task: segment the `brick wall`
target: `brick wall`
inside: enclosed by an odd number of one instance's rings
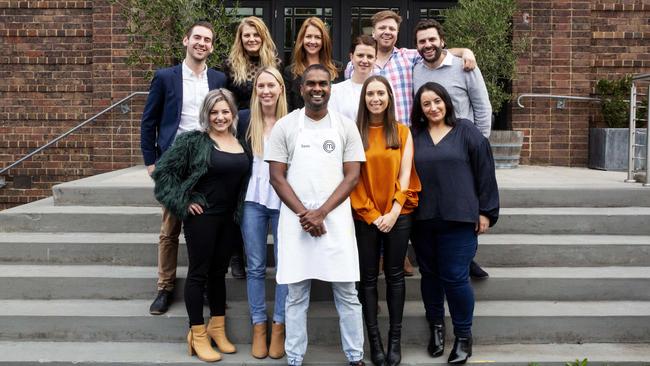
[[[0,166],[5,166],[132,92],[148,90],[148,83],[143,80],[143,71],[133,70],[125,65],[128,46],[120,10],[108,0],[86,1],[0,1],[0,38],[3,50],[0,59]],[[516,39],[529,34],[530,46],[517,64],[518,78],[513,84],[514,94],[535,93],[590,96],[598,79],[618,77],[626,73],[650,72],[650,3],[646,0],[518,0],[520,10],[514,19]],[[53,184],[126,167],[141,163],[139,144],[139,121],[144,98],[140,96],[130,104],[131,111],[124,114],[119,110],[109,113],[50,149],[13,169],[5,176],[7,187],[0,189],[0,209],[50,196]],[[521,163],[573,166],[586,166],[588,127],[603,124],[598,107],[591,103],[567,101],[566,110],[555,109],[555,102],[545,99],[525,99],[526,109],[512,108],[512,127],[526,134]]]
[[[134,72],[124,64],[127,47],[126,37],[122,35],[124,26],[117,9],[106,0],[98,1],[0,1],[0,36],[3,52],[0,60],[0,166],[4,167],[134,91],[146,91],[148,86],[143,80],[141,72]],[[51,195],[51,185],[58,183],[134,165],[141,162],[139,147],[139,120],[144,97],[139,97],[130,105],[133,112],[123,114],[119,110],[107,114],[51,148],[13,169],[5,177],[8,185],[0,190],[0,209],[31,201]]]
[[[636,74],[650,71],[650,3],[646,0],[563,0],[541,1],[518,0],[519,12],[515,18],[515,40],[528,35],[530,47],[517,64],[518,79],[513,83],[514,94],[531,93],[582,96],[593,96],[595,84],[601,78],[614,79],[628,73]],[[555,101],[547,99],[524,99],[525,110],[513,107],[512,127],[525,133],[522,163],[531,164],[573,166],[587,166],[588,132],[589,127],[604,126],[597,103],[568,101],[565,109],[557,109]]]

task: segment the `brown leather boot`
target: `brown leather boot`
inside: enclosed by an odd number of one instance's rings
[[[206,362],[213,362],[221,360],[221,355],[212,348],[205,324],[191,326],[190,330],[187,336],[188,348],[188,354],[191,356],[196,354],[199,359]]]
[[[215,343],[220,352],[229,354],[236,352],[236,348],[228,339],[226,335],[225,328],[225,316],[215,316],[210,318],[207,328],[207,332],[210,337]]]
[[[267,322],[259,323],[253,325],[253,332],[251,353],[253,357],[260,359],[266,358],[268,356],[267,337]]]
[[[408,257],[409,256],[406,256],[404,262],[404,276],[405,276],[409,277],[414,275],[414,269]]]
[[[273,322],[272,327],[271,337],[271,341],[269,349],[269,356],[274,359],[282,358],[285,354],[285,350],[284,346],[285,340],[285,324]]]

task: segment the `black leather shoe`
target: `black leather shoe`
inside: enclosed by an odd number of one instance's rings
[[[470,277],[474,279],[487,279],[490,275],[480,267],[479,264],[474,261],[473,260],[470,264],[469,271]]]
[[[465,338],[457,337],[454,342],[453,348],[448,359],[448,364],[465,364],[470,356],[472,355],[472,338],[470,337]]]
[[[173,291],[164,290],[159,290],[157,295],[155,299],[151,305],[149,310],[150,314],[155,315],[159,315],[163,314],[167,312],[173,300]]]
[[[349,366],[365,366],[365,362],[364,364],[363,360],[361,360],[357,361],[349,362]]]
[[[370,357],[373,365],[378,366],[383,366],[385,361],[386,357],[380,334],[378,329],[368,329],[368,341],[370,348]]]
[[[427,350],[431,357],[437,357],[441,356],[444,352],[445,340],[445,328],[444,324],[434,324],[430,323],[430,333],[431,331],[430,339]]]
[[[232,276],[237,279],[245,279],[246,277],[246,273],[245,271],[243,258],[239,255],[232,255],[230,263]]]
[[[387,350],[386,355],[386,359],[385,366],[396,366],[400,364],[401,360],[401,329],[396,331],[389,331],[389,336]]]

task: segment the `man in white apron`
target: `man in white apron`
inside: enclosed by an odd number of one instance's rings
[[[328,112],[327,105],[330,94],[330,74],[323,65],[311,65],[304,71],[301,87],[301,94],[305,103],[305,108],[294,111],[277,122],[272,131],[265,153],[265,160],[270,163],[271,183],[282,201],[278,229],[278,246],[277,283],[288,284],[288,294],[286,302],[286,335],[285,348],[289,365],[301,365],[307,348],[307,316],[312,278],[331,282],[337,311],[340,319],[339,323],[344,353],[351,365],[363,365],[363,331],[362,310],[354,283],[359,280],[359,262],[349,196],[358,181],[361,162],[366,160],[361,138],[354,122],[334,112]]]

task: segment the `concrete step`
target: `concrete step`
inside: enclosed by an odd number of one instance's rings
[[[486,234],[479,238],[479,249],[477,253],[477,261],[483,265],[493,267],[509,266],[520,267],[555,266],[650,266],[650,236],[618,235],[560,235]],[[39,263],[58,264],[99,264],[149,266],[157,266],[157,250],[158,234],[148,233],[50,233],[28,232],[9,232],[0,234],[0,262],[31,264]],[[187,265],[187,252],[181,235],[178,261],[181,266]],[[267,249],[267,263],[272,264],[272,244]],[[269,243],[273,242],[269,236]]]
[[[479,237],[479,247],[477,253],[477,261],[483,265],[490,266],[525,266],[530,267],[543,266],[650,266],[650,236],[638,235],[588,235],[510,234],[496,234],[490,233]]]
[[[129,168],[110,172],[56,185],[52,189],[55,205],[112,206],[159,206],[153,194],[154,183],[148,175],[144,166],[137,166]]]
[[[602,208],[580,207],[534,207],[532,208],[505,208],[500,211],[500,217],[497,224],[491,229],[491,233],[500,234],[589,234],[650,235],[650,207],[610,207]]]
[[[619,172],[606,172],[575,168],[541,167],[524,166],[518,169],[497,172],[502,207],[601,207],[650,206],[650,195],[646,194],[647,189],[639,185],[624,183],[624,174]],[[153,195],[153,183],[146,173],[144,166],[134,167],[57,185],[52,188],[56,205],[117,206],[159,206]]]
[[[73,364],[83,366],[103,365],[120,366],[133,366],[157,364],[182,366],[204,364],[195,357],[188,357],[185,343],[132,342],[29,342],[0,342],[0,361],[3,365],[22,366],[54,365]],[[498,345],[477,345],[473,347],[473,355],[470,359],[470,363],[487,364],[497,366],[525,366],[533,362],[541,366],[565,366],[566,362],[588,358],[589,365],[634,366],[644,366],[650,358],[650,347],[646,344],[622,343],[600,343],[598,344],[520,344]],[[339,346],[309,345],[305,360],[305,365],[342,365],[347,363]],[[224,355],[218,365],[286,365],[286,357],[279,360],[270,359],[258,360],[250,356],[250,344],[237,344],[238,352],[230,355]],[[446,364],[449,350],[439,358],[431,358],[422,347],[417,347],[404,344],[402,350],[402,365],[421,365]],[[366,363],[371,364],[367,356]]]
[[[160,228],[161,209],[157,207],[101,206],[55,206],[51,197],[0,212],[0,232],[97,232],[130,233],[157,233]],[[624,207],[590,208],[571,207],[541,208],[502,208],[499,222],[490,232],[497,234],[593,234],[650,235],[650,207]]]
[[[570,301],[631,300],[650,301],[650,267],[582,267],[487,268],[491,276],[489,280],[472,281],[477,300],[543,300]],[[0,265],[0,299],[154,299],[156,291],[157,268],[151,267],[84,265],[72,266],[66,265]],[[226,282],[229,301],[247,301],[246,282],[228,276]],[[406,278],[407,300],[420,300],[420,275]],[[332,300],[330,285],[319,281],[314,286],[311,297],[315,301]],[[186,267],[178,267],[175,297],[182,302]],[[269,269],[266,278],[267,300],[273,300],[275,269]],[[380,298],[385,299],[385,281],[382,275],[378,281]]]
[[[24,205],[5,210],[0,212],[0,232],[97,232],[120,233],[140,233],[145,232],[152,233],[159,232],[161,219],[161,209],[157,207],[98,206],[55,206],[51,197]]]
[[[477,344],[542,343],[650,343],[650,302],[642,301],[566,302],[544,301],[480,301],[476,303],[472,334]],[[177,301],[164,316],[153,316],[148,314],[149,300],[0,300],[0,341],[29,340],[83,341],[182,342],[186,334],[187,317],[184,305]],[[337,316],[332,302],[312,302],[309,313],[309,339],[312,344],[334,345],[339,343],[339,333]],[[403,327],[403,344],[425,345],[428,340],[428,327],[424,317],[423,304],[419,301],[409,301],[405,304]],[[237,343],[250,343],[250,322],[247,303],[230,301],[227,316],[229,338]],[[387,311],[380,314],[381,329],[388,329]],[[448,336],[451,336],[451,326],[448,320]],[[386,304],[381,302],[382,309],[386,309]]]

